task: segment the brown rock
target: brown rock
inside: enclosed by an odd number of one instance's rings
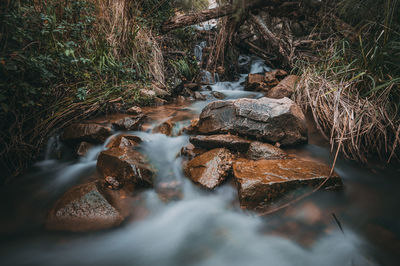
[[[191,180],[200,185],[209,189],[213,189],[222,183],[228,175],[233,163],[233,155],[227,149],[223,148],[214,149],[203,154],[195,158],[188,163],[184,168],[185,173]]]
[[[127,110],[128,115],[129,114],[134,115],[138,115],[143,113],[143,110],[141,108],[137,106],[134,106],[130,108]]]
[[[206,149],[223,148],[227,148],[231,150],[244,152],[248,150],[251,143],[251,141],[245,139],[234,135],[225,134],[227,135],[201,135],[190,137],[189,141],[197,147]]]
[[[189,143],[188,144],[188,145],[184,147],[182,147],[181,152],[181,156],[185,156],[186,157],[190,160],[191,160],[197,156],[206,152],[208,151],[206,149],[196,148],[193,144]]]
[[[158,196],[162,201],[167,202],[169,201],[182,199],[183,195],[182,188],[182,183],[176,180],[171,180],[173,181],[167,181],[158,183],[157,186],[156,191]]]
[[[198,132],[198,127],[199,119],[194,119],[190,121],[192,122],[191,123],[190,125],[183,128],[182,131],[183,132],[187,133],[188,134],[196,134],[194,133]]]
[[[66,128],[61,136],[61,140],[65,142],[76,143],[84,141],[92,143],[96,143],[100,144],[104,142],[111,134],[111,129],[110,127],[95,123],[85,122],[87,123],[79,123],[70,125]]]
[[[111,148],[111,149],[101,152],[98,158],[97,164],[97,168],[104,177],[109,176],[115,177],[117,181],[124,185],[132,185],[132,183],[135,187],[149,187],[153,185],[153,178],[154,172],[148,162],[143,155],[139,152],[135,150],[127,148]]]
[[[106,146],[108,148],[117,148],[115,147],[124,148],[133,147],[139,145],[142,141],[138,136],[123,134],[119,134],[121,135],[113,136],[113,137]]]
[[[252,160],[269,159],[282,159],[286,157],[287,155],[283,150],[272,145],[266,143],[258,142],[252,142],[247,152],[246,156],[247,158]]]
[[[266,72],[264,75],[264,81],[269,89],[279,84],[279,81],[284,78],[287,74],[287,72],[283,70],[277,69],[279,70],[274,70],[270,72]]]
[[[276,86],[267,92],[266,96],[270,98],[274,98],[278,99],[286,97],[291,97],[295,90],[296,85],[299,79],[299,77],[295,75],[290,75],[285,78]]]
[[[241,206],[253,209],[263,209],[269,205],[272,201],[289,195],[289,193],[301,188],[314,188],[319,186],[329,175],[330,171],[330,167],[320,163],[308,161],[304,161],[299,159],[277,160],[266,160],[252,161],[245,159],[238,159],[233,166],[234,177],[238,187],[239,198]],[[335,173],[328,181],[323,188],[330,189],[341,187],[342,183],[341,178]]]
[[[194,98],[197,100],[202,100],[202,101],[206,100],[206,96],[197,91],[195,92],[194,93]]]
[[[57,201],[55,205],[50,211],[46,220],[46,228],[52,230],[57,230],[78,232],[82,232],[105,229],[119,225],[124,219],[117,209],[112,206],[107,200],[102,193],[99,182],[93,182],[75,187],[68,191]]]
[[[157,106],[162,106],[167,104],[168,102],[164,99],[157,97],[154,99],[154,105]]]
[[[118,130],[140,130],[145,118],[145,115],[141,114],[140,115],[129,117],[125,117],[112,122],[112,125]]]
[[[266,84],[264,82],[264,75],[262,74],[249,74],[246,80],[245,90],[250,91],[263,91],[267,89],[266,86]]]
[[[211,134],[230,133],[242,135],[274,143],[278,142],[284,145],[291,145],[301,143],[307,141],[307,126],[305,117],[300,108],[291,100],[287,98],[279,99],[264,98],[257,99],[243,99],[223,101],[216,101],[209,104],[204,108],[200,116],[198,126],[198,132],[202,134]]]
[[[212,91],[211,94],[211,95],[217,99],[220,99],[221,100],[226,98],[226,95],[224,93],[216,91]]]
[[[173,130],[174,125],[173,124],[170,120],[168,120],[157,126],[152,130],[152,133],[159,133],[164,134],[168,136],[172,136]]]
[[[85,156],[87,153],[94,145],[90,143],[84,141],[80,143],[77,149],[76,154],[79,156]]]

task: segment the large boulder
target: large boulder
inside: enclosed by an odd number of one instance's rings
[[[124,220],[125,216],[120,213],[117,209],[108,202],[102,191],[100,182],[94,182],[86,184],[80,185],[69,190],[58,200],[48,214],[46,222],[46,228],[50,230],[58,230],[65,231],[82,232],[105,229],[119,225]]]
[[[296,158],[284,160],[263,160],[255,161],[244,159],[238,159],[233,165],[233,169],[234,177],[238,187],[239,199],[242,206],[251,209],[262,209],[268,206],[271,202],[284,196],[288,196],[290,193],[302,188],[316,188],[330,175],[330,167],[321,163],[301,160]],[[335,172],[326,183],[323,188],[330,189],[341,187],[342,183],[341,179]]]
[[[200,116],[198,124],[198,131],[202,134],[207,134],[232,133],[251,137],[268,142],[274,143],[278,142],[283,145],[290,145],[307,142],[307,130],[306,119],[300,108],[291,100],[287,98],[278,99],[263,98],[258,99],[243,99],[223,101],[216,101],[209,104],[204,108]]]
[[[279,83],[279,84],[271,89],[267,92],[266,97],[278,99],[286,97],[291,97],[295,90],[299,77],[295,75],[290,75],[286,77]]]
[[[76,123],[69,126],[65,128],[61,136],[61,140],[70,143],[76,144],[83,141],[100,144],[104,142],[111,134],[111,128],[108,126],[100,124],[93,122],[86,122],[82,123]]]
[[[251,143],[251,141],[245,139],[234,135],[224,135],[199,135],[190,137],[189,141],[195,146],[201,148],[207,149],[222,148],[227,148],[231,150],[245,152],[243,151],[247,151]]]
[[[204,153],[198,156],[185,165],[184,169],[185,173],[191,180],[200,185],[209,189],[213,189],[222,183],[228,175],[231,169],[233,161],[233,155],[227,149],[223,148],[218,148]]]
[[[128,185],[134,185],[134,188],[139,187],[151,187],[153,184],[153,180],[154,172],[147,160],[141,153],[131,148],[123,148],[117,147],[101,152],[98,158],[97,164],[97,168],[104,177],[112,176],[123,186]]]

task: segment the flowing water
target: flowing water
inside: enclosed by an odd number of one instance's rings
[[[182,199],[166,202],[160,199],[155,190],[145,190],[134,204],[141,206],[142,213],[134,219],[129,219],[118,228],[85,234],[53,232],[46,231],[43,225],[46,214],[56,199],[74,185],[97,178],[96,165],[97,155],[105,149],[105,145],[94,146],[85,157],[74,159],[72,152],[55,137],[50,139],[43,161],[36,164],[27,175],[0,191],[1,220],[0,265],[30,264],[39,265],[80,265],[84,264],[99,265],[261,265],[396,265],[396,254],[399,250],[400,218],[396,208],[399,199],[397,171],[373,173],[355,164],[339,159],[335,169],[343,179],[345,188],[343,192],[319,192],[281,212],[265,217],[260,217],[252,212],[243,210],[238,206],[236,189],[229,181],[212,192],[201,190],[182,174],[181,159],[177,155],[182,147],[188,143],[188,135],[173,137],[150,133],[153,127],[169,119],[175,122],[175,133],[197,116],[206,104],[215,100],[206,90],[207,100],[187,104],[156,107],[145,109],[149,119],[144,132],[130,132],[143,138],[140,148],[158,171],[155,182],[174,181],[182,184]],[[331,164],[332,160],[329,149],[317,134],[310,134],[311,143],[287,152]],[[212,90],[224,93],[227,99],[246,97],[257,98],[263,96],[258,93],[244,91],[242,84],[247,75],[241,74],[235,82],[218,82],[211,86]],[[242,61],[251,61],[251,73],[263,72],[269,70],[259,59],[243,56]]]

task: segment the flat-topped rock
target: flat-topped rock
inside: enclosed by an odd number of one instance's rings
[[[279,99],[273,99],[264,97],[259,99],[244,99],[221,101],[216,101],[209,104],[204,108],[200,116],[198,124],[198,132],[201,134],[213,134],[230,133],[237,134],[254,138],[264,141],[274,143],[278,142],[283,145],[292,145],[305,142],[307,141],[307,130],[306,119],[300,108],[291,100],[287,98]]]
[[[121,148],[117,147],[101,152],[98,158],[97,164],[97,168],[104,177],[112,176],[123,185],[133,184],[135,188],[138,187],[151,187],[153,184],[153,178],[154,172],[147,160],[140,152],[130,148]]]
[[[233,165],[233,169],[234,177],[238,187],[239,198],[241,206],[252,209],[262,209],[275,200],[288,195],[298,189],[311,188],[316,188],[330,175],[330,167],[321,163],[293,158],[285,160],[263,160],[255,161],[244,159],[238,159]],[[340,187],[342,184],[341,178],[335,173],[333,175],[324,186],[325,189],[334,189]]]
[[[69,126],[65,128],[61,136],[62,141],[74,144],[84,141],[86,142],[100,144],[104,142],[111,134],[111,128],[108,126],[100,124],[93,122],[85,122],[81,123],[76,123]]]
[[[69,190],[58,200],[48,214],[46,221],[46,228],[50,230],[58,230],[65,231],[82,232],[105,229],[119,225],[125,218],[116,208],[109,203],[99,187],[99,182],[91,182],[91,183],[80,185]]]
[[[222,183],[228,175],[233,163],[233,156],[228,149],[224,148],[217,148],[204,153],[198,156],[186,164],[184,168],[185,174],[193,181],[208,189],[213,189]]]
[[[243,152],[248,150],[251,143],[251,141],[245,139],[234,135],[225,134],[225,135],[220,134],[218,135],[199,135],[190,137],[189,141],[197,147],[206,149],[223,148],[227,148],[231,150],[237,151],[241,151]]]

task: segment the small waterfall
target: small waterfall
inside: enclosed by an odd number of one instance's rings
[[[196,59],[199,63],[202,61],[203,55],[203,49],[207,46],[207,42],[205,41],[200,42],[198,45],[195,46],[194,52]]]

